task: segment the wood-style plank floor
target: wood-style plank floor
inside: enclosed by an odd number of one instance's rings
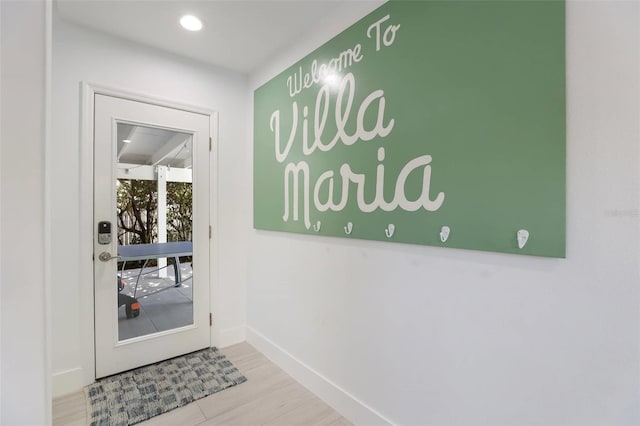
[[[344,426],[352,424],[316,396],[296,381],[246,342],[220,350],[248,378],[247,382],[219,392],[139,424],[144,426],[247,425],[276,425],[280,426],[293,425]],[[83,391],[53,400],[53,426],[62,425],[78,426],[87,424],[86,404]]]

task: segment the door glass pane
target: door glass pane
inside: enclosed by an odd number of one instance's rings
[[[126,123],[117,123],[117,230],[119,262],[115,288],[118,292],[118,335],[120,341],[186,326],[193,324],[192,231],[192,135],[175,131]]]

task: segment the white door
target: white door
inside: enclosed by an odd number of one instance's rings
[[[210,346],[209,282],[210,116],[202,114],[109,96],[96,94],[94,100],[94,257],[96,377],[99,378],[180,355]]]

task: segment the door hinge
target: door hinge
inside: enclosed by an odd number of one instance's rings
[[[212,236],[212,228],[213,227],[209,226],[209,237],[211,240]]]
[[[212,137],[210,137],[209,140],[209,149],[211,152],[212,148]]]
[[[210,326],[214,325],[213,324],[213,320],[212,313],[209,314],[209,318]]]

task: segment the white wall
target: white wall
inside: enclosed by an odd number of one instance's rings
[[[80,228],[81,198],[79,182],[86,177],[81,176],[79,128],[80,122],[80,82],[84,81],[210,109],[219,112],[219,187],[218,219],[219,263],[212,265],[212,272],[218,274],[212,290],[214,323],[214,345],[223,346],[244,340],[246,263],[245,250],[248,231],[250,194],[246,191],[251,177],[237,164],[247,164],[250,120],[246,78],[224,70],[210,67],[74,26],[56,19],[54,23],[53,60],[53,108],[52,141],[55,148],[51,154],[53,242],[55,246],[52,261],[53,299],[53,353],[54,393],[58,395],[75,390],[92,379],[92,363],[91,280],[84,280],[81,272],[91,257],[91,253],[79,253],[83,233]]]
[[[568,2],[567,7],[567,259],[553,259],[396,244],[251,231],[249,242],[250,261],[247,288],[248,339],[358,424],[391,423],[413,425],[640,425],[639,314],[639,262],[640,14],[639,2]],[[252,76],[252,91],[369,11],[372,5],[356,2],[345,5],[345,14],[320,24],[306,39]]]
[[[1,158],[0,211],[1,293],[0,369],[1,409],[0,425],[47,425],[51,419],[46,325],[45,250],[45,130],[47,30],[48,9],[45,1],[1,1],[0,6],[0,51],[1,55],[0,116]]]

